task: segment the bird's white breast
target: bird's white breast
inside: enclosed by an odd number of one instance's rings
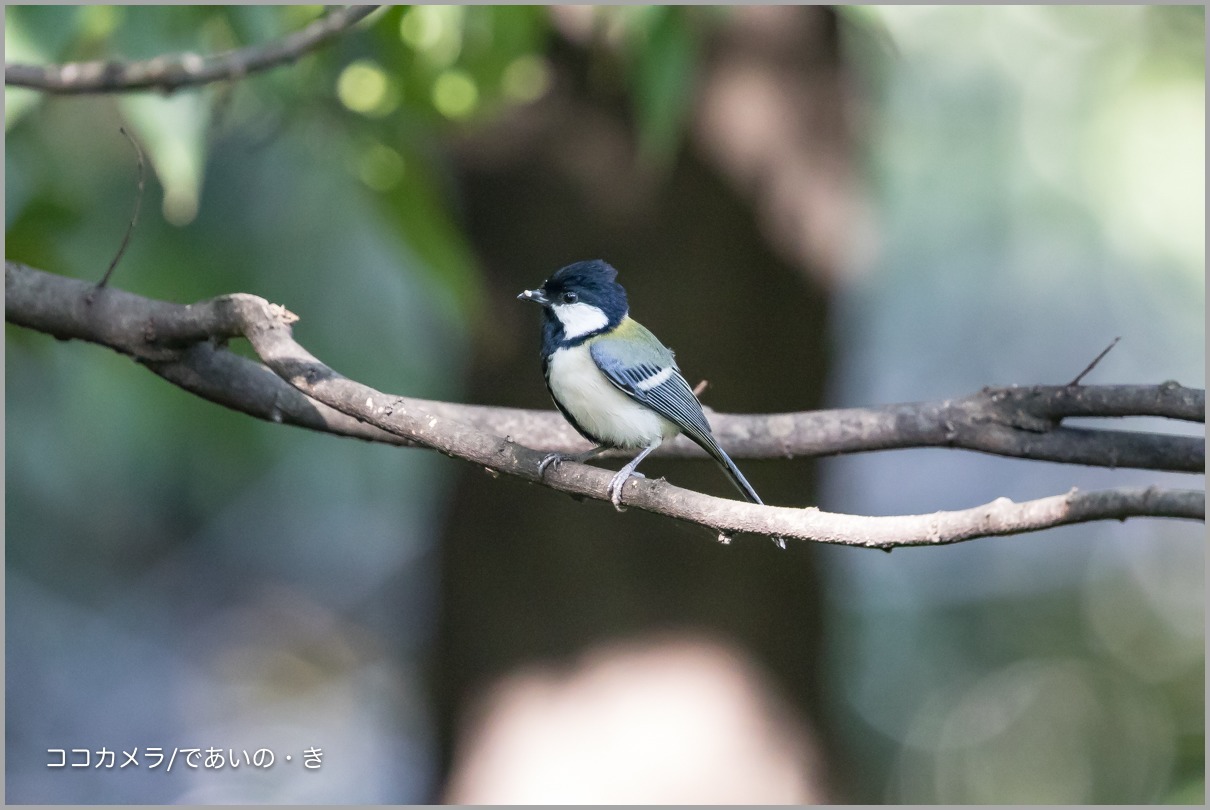
[[[548,374],[550,388],[562,407],[568,411],[583,429],[605,443],[622,448],[644,447],[659,439],[669,439],[680,431],[673,423],[627,396],[612,384],[592,359],[587,343],[575,347],[558,349],[550,356]]]

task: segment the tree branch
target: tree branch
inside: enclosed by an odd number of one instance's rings
[[[540,477],[536,467],[546,453],[518,444],[516,426],[529,432],[558,426],[556,413],[457,405],[387,395],[338,375],[295,342],[290,333],[294,315],[253,295],[233,294],[186,306],[152,300],[6,262],[6,320],[65,339],[80,337],[130,355],[169,380],[210,399],[261,417],[371,440],[417,445],[575,495],[604,500],[612,472],[581,464],[564,464]],[[1018,533],[1091,520],[1149,516],[1204,519],[1204,492],[1149,489],[1078,492],[1017,504],[1004,499],[973,509],[916,516],[868,517],[831,514],[817,510],[755,505],[693,493],[660,480],[632,479],[623,490],[627,505],[708,527],[724,538],[737,531],[878,548],[950,543],[986,536]],[[996,416],[992,429],[1042,434],[1063,415],[1158,415],[1204,422],[1204,392],[1169,383],[1158,387],[1114,386],[1059,388],[991,389],[955,402],[823,413],[836,436],[844,437],[870,413],[901,427],[955,413],[955,403],[965,403],[983,418]],[[1109,437],[1137,437],[1124,447],[1155,441],[1176,450],[1160,469],[1182,469],[1188,457],[1204,458],[1204,443],[1193,437],[1086,430],[1077,432],[1108,441],[1109,465],[1120,465],[1123,452]],[[759,437],[753,426],[766,421],[765,436],[777,436],[779,455],[791,455],[800,441],[784,430],[810,414],[784,414],[770,417],[743,417],[741,427]],[[215,346],[228,338],[246,337],[268,369]],[[729,443],[736,456],[752,456],[762,441]],[[943,421],[945,446],[956,446],[959,432]],[[890,446],[887,435],[878,435],[872,449]],[[852,451],[847,445],[824,452]],[[721,424],[740,417],[716,417]]]
[[[218,81],[236,79],[293,61],[339,35],[373,12],[378,6],[351,6],[336,9],[297,32],[277,41],[207,56],[192,54],[172,54],[136,62],[99,61],[50,65],[5,64],[5,85],[30,88],[54,94],[75,94],[159,90],[169,93],[181,87],[200,85]]]
[[[1204,470],[1204,441],[1199,437],[1061,427],[1060,419],[1070,416],[1157,416],[1204,423],[1205,392],[1169,382],[1156,386],[1037,386],[1022,388],[989,388],[967,397],[939,402],[766,415],[710,414],[712,427],[729,453],[738,458],[785,458],[919,447],[961,448],[1020,458],[1096,466],[1125,467],[1196,473]],[[8,262],[6,266],[6,318],[11,322],[66,339],[84,339],[132,356],[163,377],[195,394],[256,417],[364,439],[399,444],[410,442],[329,412],[301,394],[263,366],[222,349],[196,343],[214,335],[197,322],[193,307],[151,300],[116,289],[107,297],[88,302],[94,285]],[[545,452],[583,450],[587,445],[556,412],[401,399],[401,403],[499,435]],[[657,451],[663,457],[706,457],[698,447],[682,437]],[[183,328],[185,337],[169,340]]]

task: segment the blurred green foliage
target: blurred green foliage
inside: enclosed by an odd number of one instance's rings
[[[310,731],[343,749],[344,764],[325,765],[323,780],[308,780],[307,801],[416,802],[431,798],[435,755],[418,673],[434,624],[433,550],[453,465],[443,457],[333,439],[250,420],[179,391],[107,350],[55,341],[6,325],[8,582],[9,698],[7,797],[17,801],[206,801],[207,797],[301,798],[291,782],[227,789],[220,777],[199,788],[89,772],[88,779],[55,780],[43,762],[47,747],[132,740],[139,745],[227,722],[222,738],[233,741],[299,717],[293,686],[268,681],[249,691],[260,669],[209,664],[258,656],[294,664],[264,672],[323,672],[290,644],[290,622],[263,608],[283,600],[304,613],[339,611],[340,622],[306,624],[321,648],[360,638],[348,676],[331,684],[356,710],[327,713],[303,708]],[[141,218],[111,286],[182,304],[235,290],[260,294],[299,313],[298,338],[336,370],[387,391],[458,400],[485,287],[452,196],[450,141],[552,92],[552,9],[534,6],[389,6],[294,63],[236,80],[162,93],[62,96],[6,88],[6,256],[51,272],[99,280],[122,238],[136,201],[136,154],[118,129],[125,125],[147,155],[147,184]],[[167,54],[212,54],[282,39],[325,13],[321,6],[29,6],[6,6],[6,59],[26,63],[148,59]],[[634,71],[606,62],[616,86],[638,85],[636,116],[654,159],[671,157],[680,141],[693,40],[703,29],[680,11],[653,14],[606,8],[589,14],[592,29],[625,30]],[[174,693],[182,658],[201,666],[184,702]],[[94,617],[85,630],[39,628],[82,612]],[[191,715],[190,701],[235,707]],[[137,711],[122,708],[131,691],[144,696]],[[211,624],[230,625],[231,634],[195,632]],[[67,712],[71,740],[54,718]],[[303,692],[306,707],[328,704]]]
[[[167,97],[150,92],[111,96],[117,111],[146,150],[162,190],[162,216],[173,225],[188,226],[199,213],[210,159],[233,142],[265,140],[302,125],[322,128],[335,138],[325,159],[342,166],[370,190],[377,210],[417,256],[417,267],[449,290],[466,315],[474,312],[478,295],[474,261],[451,214],[441,139],[462,127],[474,126],[517,105],[532,102],[548,91],[553,78],[545,54],[552,29],[549,8],[537,6],[392,6],[376,13],[353,32],[286,67],[232,83],[179,91]],[[170,53],[214,53],[280,38],[320,16],[321,6],[199,6],[46,8],[20,5],[8,9],[6,38],[9,60],[41,63],[103,59],[137,60]],[[698,41],[718,12],[662,7],[618,8],[592,11],[592,26],[624,39],[627,67],[618,66],[616,80],[634,88],[635,112],[643,155],[655,162],[669,160],[679,145],[689,107]],[[8,224],[18,256],[33,222],[18,222],[22,215],[41,216],[48,177],[29,178],[19,169],[9,189]],[[66,103],[31,91],[6,90],[7,129],[20,144],[23,120],[39,105]],[[96,166],[112,169],[127,159],[117,143]],[[66,163],[64,172],[87,171]]]
[[[1123,338],[1085,382],[1180,382],[1201,388],[1205,379],[1205,23],[1203,7],[1128,6],[845,6],[847,53],[870,102],[863,163],[878,206],[878,252],[854,288],[839,345],[836,404],[923,400],[992,383],[1066,382],[1115,335]],[[1205,526],[1174,520],[1074,526],[1019,542],[971,544],[940,555],[911,552],[876,560],[821,552],[836,559],[830,687],[841,692],[839,726],[849,741],[859,799],[896,803],[1203,802],[1205,789]],[[832,508],[866,514],[898,514],[1063,491],[1123,486],[1205,487],[1203,478],[1022,463],[924,451],[824,461]],[[1123,428],[1198,433],[1201,426],[1134,420]]]

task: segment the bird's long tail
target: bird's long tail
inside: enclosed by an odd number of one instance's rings
[[[763,501],[749,482],[726,452],[715,442],[711,442],[704,447],[714,457],[746,499],[751,503],[763,505]],[[781,550],[786,548],[784,538],[774,535],[773,541]]]
[[[717,448],[717,453],[715,457],[735,485],[749,502],[763,505],[763,501],[733,461],[721,448]]]

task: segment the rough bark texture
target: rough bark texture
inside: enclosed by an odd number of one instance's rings
[[[5,63],[5,86],[23,87],[56,94],[86,94],[156,90],[169,93],[182,87],[197,86],[219,81],[237,80],[251,74],[289,63],[338,36],[373,12],[378,6],[354,6],[335,9],[302,30],[277,41],[212,55],[170,54],[143,61],[101,61],[70,63],[58,65],[33,65]]]

